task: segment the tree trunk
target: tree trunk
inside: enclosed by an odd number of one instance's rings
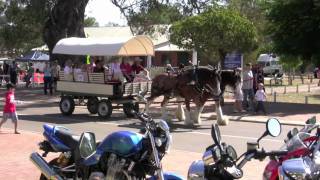
[[[221,68],[224,69],[225,68],[224,65],[225,57],[227,54],[224,50],[220,49],[217,51],[219,52],[219,56],[221,65]]]
[[[68,37],[85,37],[84,28],[84,23],[85,9],[87,4],[89,0],[57,0],[57,2],[50,12],[49,17],[45,24],[43,32],[43,36],[44,42],[48,45],[50,57],[50,61],[59,58],[57,55],[52,55],[52,51],[55,45],[60,39]],[[60,60],[61,63],[61,59]]]

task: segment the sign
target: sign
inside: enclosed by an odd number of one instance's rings
[[[223,66],[224,69],[229,69],[242,68],[243,62],[243,55],[240,53],[228,53],[225,58]]]

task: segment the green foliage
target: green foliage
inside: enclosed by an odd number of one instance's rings
[[[97,20],[93,17],[85,17],[84,22],[84,26],[87,27],[99,27],[99,23],[95,21]]]
[[[268,10],[267,17],[269,21],[268,26],[268,31],[271,35],[274,45],[275,51],[279,54],[287,54],[295,57],[300,56],[304,62],[310,62],[315,56],[319,56],[320,52],[320,25],[320,2],[317,0],[276,0],[271,2],[268,6]]]
[[[156,3],[158,4],[154,5],[148,6],[141,8],[141,12],[130,14],[128,18],[128,23],[131,27],[137,34],[141,34],[147,32],[151,34],[157,29],[155,29],[155,25],[166,25],[171,24],[171,23],[181,19],[183,17],[182,16],[178,10],[177,8],[178,7],[161,4]]]
[[[214,7],[205,12],[195,16],[189,17],[181,21],[174,23],[171,28],[171,34],[170,38],[173,43],[181,47],[188,49],[196,49],[199,53],[215,54],[219,54],[219,60],[222,61],[227,53],[235,51],[246,52],[253,50],[257,47],[257,31],[253,24],[246,18],[241,16],[234,10],[222,7]]]
[[[42,28],[48,13],[48,5],[49,1],[41,0],[27,0],[23,1],[19,0],[13,0],[0,3],[0,26],[1,48],[2,51],[6,51],[13,56],[31,49],[31,48],[43,45],[42,36]]]
[[[300,57],[289,55],[283,55],[281,56],[280,57],[280,62],[285,70],[288,71],[292,69],[296,69],[303,64],[303,62]]]

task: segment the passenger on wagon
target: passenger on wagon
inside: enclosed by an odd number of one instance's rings
[[[96,73],[104,73],[104,69],[103,64],[101,60],[97,60],[95,63],[95,67],[93,68],[93,72]]]
[[[134,64],[132,65],[132,69],[134,73],[135,74],[139,74],[140,72],[140,71],[144,70],[144,68],[141,64],[142,59],[141,59],[138,57],[136,57],[134,61]]]
[[[123,59],[122,63],[120,64],[120,68],[124,77],[126,78],[127,82],[132,82],[134,77],[133,75],[133,71],[131,66],[129,62],[131,60],[129,59]]]
[[[122,72],[120,66],[120,59],[113,59],[109,65],[109,74],[111,81],[119,82],[123,80],[123,77]]]

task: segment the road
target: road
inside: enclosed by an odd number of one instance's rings
[[[78,134],[84,131],[91,131],[95,133],[97,139],[102,139],[108,134],[114,131],[123,130],[128,130],[137,132],[142,126],[139,120],[125,118],[121,110],[114,110],[111,120],[101,120],[97,115],[89,115],[85,106],[77,107],[73,115],[67,117],[61,115],[58,106],[57,99],[53,98],[50,99],[40,98],[36,101],[31,99],[18,107],[19,117],[19,129],[38,133],[42,133],[42,125],[45,123],[61,125],[71,129]],[[171,152],[164,160],[164,165],[165,169],[176,172],[186,177],[188,167],[192,161],[201,158],[205,148],[213,143],[211,136],[211,125],[216,121],[209,119],[204,119],[201,126],[194,128],[189,128],[183,125],[183,123],[175,121],[170,125],[173,138],[173,143]],[[235,147],[239,155],[246,151],[246,142],[251,141],[256,141],[257,138],[262,135],[265,130],[265,124],[240,122],[232,122],[227,126],[220,127],[223,141]],[[274,138],[269,136],[265,138],[261,141],[261,146],[268,150],[276,150],[283,144],[283,140],[287,132],[294,127],[291,126],[282,126],[282,134],[278,137]],[[249,163],[244,169],[245,175],[244,179],[260,179],[266,161],[262,162],[254,161]],[[12,128],[12,123],[7,123],[3,126],[7,128]],[[153,111],[156,112],[155,108]]]

